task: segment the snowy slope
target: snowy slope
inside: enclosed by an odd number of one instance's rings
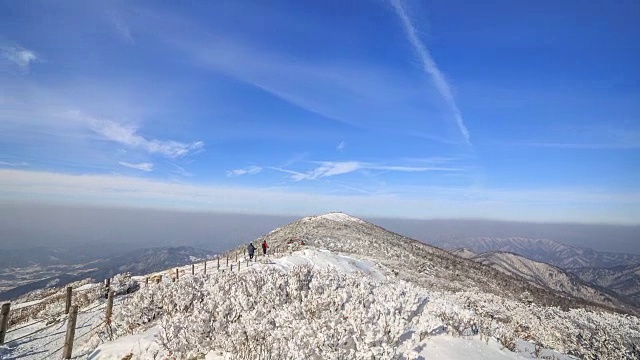
[[[525,343],[513,353],[495,340],[470,333],[461,337],[450,336],[445,330],[446,326],[436,314],[446,312],[467,318],[468,323],[473,323],[473,316],[464,312],[459,306],[443,299],[441,294],[431,293],[405,282],[388,278],[369,261],[318,249],[306,248],[281,258],[270,258],[266,263],[256,263],[238,273],[215,273],[210,278],[188,277],[178,284],[166,283],[143,290],[122,306],[116,323],[120,330],[138,326],[141,331],[101,345],[90,355],[91,359],[120,359],[132,353],[135,358],[163,357],[168,353],[161,344],[168,346],[179,359],[206,354],[205,359],[257,358],[259,354],[266,358],[289,359],[329,359],[336,358],[359,359],[388,359],[395,358],[418,359],[511,359],[532,358],[533,350]],[[546,349],[543,354],[554,355],[559,359],[571,358]],[[212,338],[207,331],[217,334]],[[161,321],[149,320],[154,316]],[[168,314],[166,308],[174,310]]]
[[[619,294],[627,296],[635,300],[636,304],[640,305],[640,264],[636,265],[619,266],[611,268],[581,268],[569,269],[569,271],[576,275],[584,281],[604,287],[613,291]]]
[[[592,305],[586,308],[578,301],[542,291],[534,295],[534,303],[523,302],[520,296],[532,286],[484,265],[457,257],[437,248],[427,246],[344,214],[330,214],[305,218],[271,232],[257,241],[267,240],[272,250],[279,246],[288,248],[287,254],[275,254],[252,263],[243,262],[240,272],[225,267],[205,274],[197,264],[195,277],[186,266],[176,283],[165,277],[160,283],[142,287],[138,292],[118,298],[111,327],[100,327],[77,342],[78,354],[91,359],[122,359],[129,355],[136,359],[167,358],[246,359],[264,358],[285,359],[504,359],[533,358],[537,347],[548,358],[622,359],[640,359],[640,321],[636,316],[617,314]],[[40,359],[60,345],[61,331],[45,331],[35,339],[0,348],[1,358]],[[83,331],[100,325],[101,317],[84,323]],[[109,333],[115,336],[113,341],[107,341]]]
[[[450,250],[451,253],[455,255],[463,258],[470,259],[479,254],[467,248],[458,248],[456,249]]]
[[[477,255],[470,258],[473,260],[496,269],[504,273],[517,277],[522,278],[536,285],[569,295],[570,296],[596,302],[605,303],[610,295],[585,283],[576,276],[569,273],[557,267],[544,263],[531,260],[513,253],[503,252],[489,252]]]

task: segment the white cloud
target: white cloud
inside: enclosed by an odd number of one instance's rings
[[[35,52],[18,46],[2,46],[0,49],[0,54],[5,58],[23,68],[28,68],[31,62],[36,61],[38,57]]]
[[[616,193],[595,189],[579,189],[575,188],[559,189],[509,190],[447,187],[424,187],[408,189],[404,193],[393,187],[387,194],[331,195],[305,192],[270,189],[192,185],[129,177],[106,175],[71,175],[56,173],[0,169],[0,201],[52,201],[58,203],[72,202],[97,205],[137,206],[163,208],[163,206],[176,210],[222,211],[250,213],[304,215],[340,210],[360,216],[426,218],[481,218],[526,221],[556,221],[601,222],[637,224],[640,217],[640,196],[638,192]]]
[[[154,171],[153,170],[154,165],[151,163],[135,163],[123,162],[119,162],[119,164],[126,167],[143,171],[148,172]]]
[[[133,126],[126,126],[110,120],[105,120],[89,118],[89,124],[92,130],[107,139],[134,148],[139,148],[150,153],[155,153],[163,155],[170,158],[180,158],[204,148],[204,144],[201,140],[189,143],[185,143],[169,140],[147,139],[137,133],[137,129]]]
[[[339,151],[343,151],[346,147],[346,143],[345,141],[341,141],[336,148]]]
[[[391,0],[391,3],[397,15],[400,19],[408,39],[421,61],[424,69],[432,78],[438,91],[447,103],[453,112],[456,124],[466,142],[470,144],[470,134],[464,123],[461,112],[457,105],[450,86],[447,81],[444,75],[440,70],[431,55],[428,49],[419,38],[416,30],[402,5],[401,0]]]
[[[262,170],[262,168],[258,166],[250,166],[250,167],[238,169],[227,171],[227,176],[229,177],[233,177],[245,175],[254,175],[260,173]]]
[[[0,166],[7,166],[16,167],[29,166],[29,163],[25,162],[10,162],[0,161]]]

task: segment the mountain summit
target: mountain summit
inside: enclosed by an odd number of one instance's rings
[[[539,304],[558,305],[568,308],[596,305],[627,312],[636,313],[637,309],[631,304],[615,295],[584,285],[581,292],[573,292],[584,296],[577,297],[571,296],[570,292],[562,291],[533,282],[529,278],[502,271],[471,260],[461,258],[441,249],[398,234],[353,216],[338,211],[316,216],[306,217],[274,230],[259,239],[274,245],[282,245],[303,243],[307,245],[340,253],[353,254],[369,259],[389,269],[401,279],[414,282],[428,288],[446,291],[466,291],[476,289],[511,299],[521,299],[523,295],[530,296]]]

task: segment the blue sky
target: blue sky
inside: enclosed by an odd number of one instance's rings
[[[12,201],[72,202],[166,208],[303,215],[336,210],[362,215],[425,218],[486,218],[511,220],[640,223],[640,33],[640,4],[633,2],[589,1],[494,2],[370,0],[366,1],[180,2],[0,1],[0,200]]]

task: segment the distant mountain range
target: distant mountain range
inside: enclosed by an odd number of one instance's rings
[[[72,263],[67,259],[63,261],[59,258],[52,259],[46,255],[34,256],[32,260],[16,259],[13,264],[27,264],[27,267],[3,267],[0,271],[0,281],[6,290],[0,293],[0,300],[5,300],[15,298],[36,289],[52,286],[63,286],[72,282],[88,278],[100,281],[120,273],[128,272],[134,275],[150,273],[184,265],[213,257],[216,253],[186,246],[143,249],[83,263]],[[42,261],[43,265],[36,265],[36,261]],[[13,283],[18,286],[7,286]]]
[[[511,252],[536,261],[548,263],[564,269],[581,268],[585,267],[596,268],[610,268],[614,267],[640,264],[640,255],[632,254],[605,252],[563,244],[549,239],[537,239],[518,237],[499,238],[495,237],[471,237],[467,238],[448,239],[439,241],[433,245],[450,250],[464,248],[468,249],[478,254],[495,251]]]

